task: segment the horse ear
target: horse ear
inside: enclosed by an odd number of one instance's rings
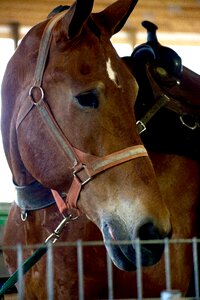
[[[66,25],[67,27],[67,36],[70,40],[71,39],[75,37],[80,33],[84,23],[86,22],[91,13],[93,6],[93,4],[94,0],[86,0],[88,1],[82,0],[77,0],[70,8],[66,14],[63,19],[63,22],[66,29]]]
[[[138,1],[139,0],[118,0],[118,1],[112,4],[106,8],[106,9],[99,13],[102,18],[104,22],[110,30],[110,36],[120,31],[126,22],[129,16],[133,10]]]

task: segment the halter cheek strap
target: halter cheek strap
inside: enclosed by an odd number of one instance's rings
[[[47,104],[44,100],[44,92],[42,88],[42,80],[51,41],[52,37],[52,30],[55,25],[63,16],[67,12],[62,12],[50,20],[45,29],[41,40],[34,78],[34,83],[29,92],[29,97],[31,104],[31,110],[30,107],[26,113],[22,106],[21,110],[24,116],[31,111],[34,106],[37,109],[42,119],[48,128],[51,135],[55,141],[60,147],[66,156],[73,171],[73,180],[68,192],[66,199],[61,198],[57,191],[52,190],[53,195],[61,213],[65,213],[69,208],[73,208],[77,209],[77,203],[82,187],[90,181],[91,181],[93,177],[102,172],[115,166],[134,159],[140,157],[148,156],[147,152],[143,145],[138,145],[127,148],[113,153],[103,157],[97,157],[81,151],[72,146],[68,139],[62,131],[51,112]],[[20,117],[20,122],[22,122],[24,118]],[[34,98],[37,93],[37,100]],[[38,95],[40,96],[38,101]]]

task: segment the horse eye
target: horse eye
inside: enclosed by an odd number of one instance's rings
[[[96,90],[91,90],[93,91],[88,91],[80,94],[74,97],[78,100],[78,101],[81,106],[86,107],[94,108],[98,108],[99,104],[98,94]]]

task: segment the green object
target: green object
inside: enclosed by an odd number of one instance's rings
[[[47,246],[45,242],[44,244],[33,253],[32,256],[27,259],[22,265],[22,271],[24,275],[34,264],[38,262],[43,255],[47,252]],[[5,282],[0,291],[0,297],[4,295],[4,294],[8,289],[13,287],[18,280],[19,269],[18,271],[18,268],[6,282]]]
[[[5,224],[8,216],[8,213],[6,212],[2,212],[1,210],[0,215],[0,226]]]
[[[2,226],[6,223],[9,212],[10,211],[11,203],[4,202],[0,202],[0,226]]]

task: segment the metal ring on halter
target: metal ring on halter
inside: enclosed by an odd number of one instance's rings
[[[24,223],[26,221],[27,217],[27,211],[25,210],[21,210],[21,219]]]
[[[77,213],[77,209],[75,208],[68,208],[67,214],[65,216],[65,213],[62,213],[63,218],[65,219],[69,219],[69,221],[73,221],[79,218],[80,215]]]
[[[41,105],[39,104],[43,101],[44,97],[44,92],[42,88],[43,87],[35,86],[34,85],[30,88],[29,92],[29,96],[30,96],[33,103],[33,104],[37,106],[37,105]],[[39,100],[37,101],[34,100],[33,91],[34,89],[38,89],[40,94],[41,95]]]
[[[179,116],[179,118],[182,124],[191,130],[193,130],[198,129],[196,128],[200,126],[198,122],[194,121],[194,126],[191,126],[186,123],[183,119],[184,116]]]

